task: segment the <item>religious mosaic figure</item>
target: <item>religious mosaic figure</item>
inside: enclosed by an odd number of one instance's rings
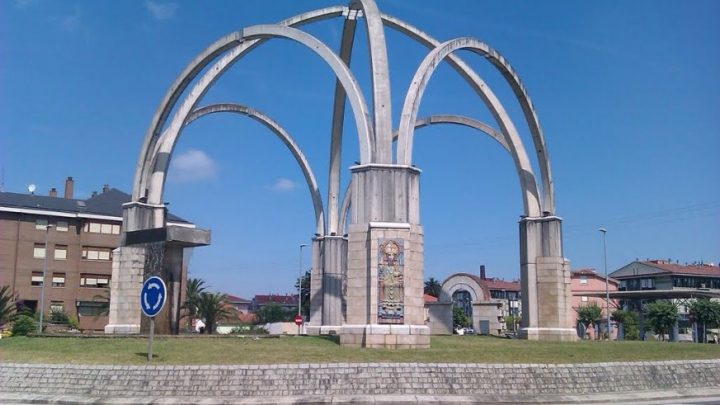
[[[402,241],[388,240],[381,240],[379,244],[378,279],[378,323],[402,324],[404,317],[404,289],[403,256]]]

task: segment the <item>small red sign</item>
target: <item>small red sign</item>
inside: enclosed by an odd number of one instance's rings
[[[298,326],[302,325],[303,323],[303,319],[301,315],[296,315],[294,319],[295,324]]]

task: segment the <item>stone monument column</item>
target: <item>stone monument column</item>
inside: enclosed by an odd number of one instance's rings
[[[570,286],[570,265],[568,260],[563,257],[562,240],[562,220],[554,215],[537,218],[523,218],[520,223],[521,276],[522,281],[522,321],[520,337],[530,340],[544,340],[575,341],[577,337],[576,331],[572,324],[572,296]]]
[[[423,232],[419,219],[419,170],[410,166],[383,164],[370,164],[352,167],[352,197],[347,252],[347,317],[340,336],[342,346],[385,348],[429,348],[429,328],[425,325],[423,291]]]

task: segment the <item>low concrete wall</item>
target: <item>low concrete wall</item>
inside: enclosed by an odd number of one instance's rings
[[[545,395],[573,395],[713,388],[720,388],[720,360],[684,361],[558,365],[532,364],[437,364],[365,363],[204,366],[114,366],[19,364],[0,364],[0,396],[21,393],[52,396],[137,399],[171,397],[197,398],[296,397],[382,396],[401,395],[468,396],[522,396],[532,398]]]

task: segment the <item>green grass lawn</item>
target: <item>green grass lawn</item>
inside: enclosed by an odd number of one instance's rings
[[[584,341],[573,343],[536,342],[475,336],[439,336],[431,338],[432,349],[420,350],[354,349],[341,347],[334,339],[319,337],[288,337],[259,339],[235,337],[209,338],[191,338],[157,337],[154,344],[155,364],[258,364],[340,362],[493,363],[555,363],[610,362],[697,359],[720,359],[720,347],[710,344],[671,343],[663,342],[602,342]],[[100,364],[146,364],[147,338],[26,337],[0,338],[0,362]]]

